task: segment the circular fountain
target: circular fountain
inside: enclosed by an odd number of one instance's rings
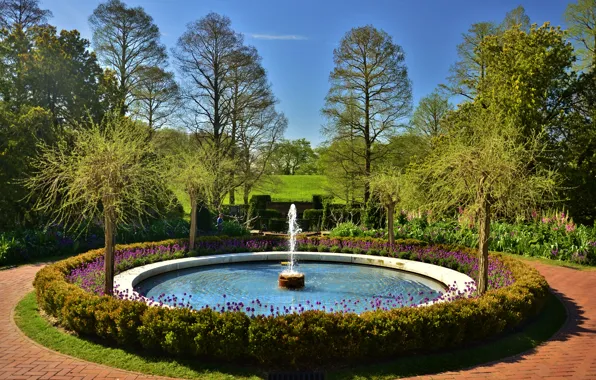
[[[449,294],[468,294],[467,284],[474,282],[468,276],[450,269],[421,262],[411,261],[390,257],[328,252],[296,252],[296,235],[301,232],[296,220],[297,216],[296,207],[292,205],[288,214],[289,251],[246,252],[190,257],[148,264],[121,273],[114,279],[119,291],[131,297],[145,300],[148,304],[199,309],[207,307],[219,311],[242,311],[255,314],[274,315],[313,310],[323,310],[361,313],[370,310],[377,310],[443,302],[449,298]],[[280,262],[288,266],[280,273]],[[309,282],[305,284],[305,273],[309,274]]]
[[[299,289],[305,287],[305,278],[304,274],[296,271],[295,268],[295,260],[294,255],[296,243],[296,236],[301,230],[298,225],[297,220],[297,213],[295,205],[292,204],[288,213],[288,233],[290,237],[289,243],[290,253],[289,257],[288,268],[280,273],[278,279],[278,286],[283,288],[294,289]]]

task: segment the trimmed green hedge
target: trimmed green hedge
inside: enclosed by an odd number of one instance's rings
[[[211,310],[192,311],[187,309],[149,307],[142,302],[116,299],[111,297],[93,295],[66,281],[65,277],[73,269],[102,255],[103,250],[95,250],[45,267],[37,273],[34,284],[39,305],[46,313],[56,318],[63,326],[80,334],[99,337],[108,342],[126,346],[141,347],[152,352],[177,356],[194,356],[209,360],[255,362],[267,368],[319,368],[326,365],[374,359],[387,359],[402,355],[446,349],[492,337],[516,326],[539,312],[548,293],[548,285],[538,271],[513,258],[499,255],[499,259],[507,265],[516,280],[511,286],[490,291],[481,297],[459,300],[422,307],[365,312],[359,315],[351,313],[308,311],[301,314],[250,317],[240,312],[217,313]],[[164,242],[139,244],[117,247],[132,249],[181,243],[173,240]]]
[[[306,209],[303,213],[303,218],[304,220],[308,220],[309,228],[308,230],[313,231],[318,230],[321,228],[321,224],[323,215],[323,210],[321,209]],[[304,228],[303,226],[303,230],[307,230]]]

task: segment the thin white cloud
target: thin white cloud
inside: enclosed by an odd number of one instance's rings
[[[250,34],[251,37],[256,39],[269,40],[307,40],[307,37],[298,35],[282,35],[262,34]]]

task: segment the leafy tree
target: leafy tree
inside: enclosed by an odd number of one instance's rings
[[[552,151],[551,165],[556,168],[565,177],[560,190],[560,195],[564,202],[565,207],[573,217],[574,221],[589,225],[593,225],[596,218],[596,181],[596,118],[596,83],[595,72],[581,74],[572,91],[573,95],[571,105],[568,109],[568,114],[557,127],[550,130]]]
[[[453,106],[449,103],[449,99],[436,91],[421,99],[413,115],[411,122],[411,127],[412,132],[431,138],[437,137],[445,131],[441,127],[441,122],[448,112],[453,110]]]
[[[467,33],[462,34],[463,41],[457,47],[457,52],[459,59],[450,69],[450,75],[448,79],[449,84],[440,86],[450,94],[455,95],[462,96],[467,100],[473,100],[477,94],[479,82],[485,77],[488,63],[485,50],[480,48],[480,46],[485,37],[499,35],[510,29],[515,27],[519,30],[528,31],[530,27],[530,21],[521,5],[506,14],[504,21],[499,25],[494,22],[481,22],[472,24]]]
[[[292,175],[296,174],[300,167],[310,159],[314,154],[309,141],[304,138],[293,140],[283,140],[276,144],[275,143],[273,154],[271,160],[272,174]]]
[[[572,94],[567,90],[572,86],[575,76],[570,70],[574,59],[572,45],[565,41],[563,31],[546,23],[540,27],[533,25],[528,33],[515,26],[500,35],[486,37],[479,48],[483,53],[486,64],[485,75],[478,84],[478,101],[484,106],[489,106],[503,110],[515,125],[523,128],[526,135],[532,135],[548,129],[559,123],[559,119]]]
[[[211,154],[191,136],[184,136],[184,137],[176,139],[180,144],[175,147],[175,153],[167,158],[170,162],[169,177],[170,183],[184,190],[189,197],[191,208],[191,219],[189,249],[194,249],[197,229],[197,212],[199,207],[204,207],[201,205],[213,205],[219,193],[215,188],[217,174],[217,170],[228,169],[234,166],[231,161],[227,160],[223,164],[220,162],[216,162],[217,157]]]
[[[596,0],[578,0],[577,3],[568,3],[564,16],[568,29],[568,34],[575,43],[576,47],[576,51],[579,59],[579,69],[585,69],[596,70]]]
[[[166,124],[179,105],[179,88],[177,83],[175,82],[173,73],[166,71],[159,67],[153,66],[148,66],[139,68],[138,75],[139,79],[136,87],[132,92],[133,96],[135,100],[132,107],[134,116],[140,120],[144,121],[152,129],[158,129]]]
[[[134,99],[133,94],[139,84],[141,71],[145,67],[163,65],[167,57],[165,48],[160,42],[160,33],[151,16],[147,14],[142,7],[129,8],[119,0],[108,0],[97,7],[89,18],[90,23],[93,34],[93,46],[103,64],[115,72],[118,80],[119,107],[123,116]]]
[[[51,127],[51,114],[40,107],[23,107],[16,112],[5,102],[0,102],[0,209],[4,217],[0,219],[0,230],[17,228],[22,227],[34,221],[30,211],[32,204],[23,199],[26,192],[23,182],[32,170],[30,162],[37,154],[36,143],[41,140],[50,143],[54,140],[54,132]]]
[[[386,208],[387,216],[387,221],[388,239],[391,246],[393,246],[395,242],[394,222],[395,208],[402,200],[402,195],[404,191],[404,180],[400,171],[394,167],[381,172],[377,173],[371,177],[370,184],[372,192],[377,196],[380,203]]]
[[[120,116],[109,114],[104,119],[101,125],[91,122],[89,129],[80,128],[72,135],[73,143],[69,143],[62,138],[54,147],[43,143],[40,147],[40,153],[33,161],[34,174],[25,182],[32,195],[36,197],[36,209],[53,214],[54,220],[80,227],[96,218],[103,220],[105,237],[105,294],[113,294],[114,260],[114,237],[119,225],[133,221],[142,221],[143,216],[153,209],[157,211],[156,200],[163,200],[168,196],[163,165],[151,158],[151,148],[147,144],[148,129]]]
[[[383,159],[379,161],[379,167],[384,168],[395,168],[403,171],[411,164],[416,163],[423,159],[432,147],[432,144],[429,144],[426,137],[420,135],[409,133],[393,136],[389,141],[385,149],[388,153]]]
[[[322,113],[332,121],[330,127],[341,124],[349,107],[356,107],[359,113],[358,117],[350,117],[349,128],[325,129],[323,132],[335,140],[349,139],[354,137],[363,141],[363,151],[359,153],[364,157],[364,172],[366,177],[370,176],[374,158],[372,148],[376,142],[381,142],[396,133],[402,119],[409,115],[411,107],[411,86],[404,61],[405,56],[401,47],[394,43],[388,34],[371,26],[351,29],[342,39],[338,48],[334,49],[334,59],[335,67],[330,75],[331,87],[326,98],[326,105]],[[368,200],[370,193],[368,181],[364,189],[364,201]]]
[[[68,123],[72,125],[81,120],[89,113],[93,114],[96,120],[100,117],[99,96],[99,82],[102,75],[102,70],[98,64],[94,53],[89,51],[89,41],[80,37],[79,31],[62,31],[57,36],[55,27],[47,26],[36,28],[33,41],[34,47],[26,58],[27,80],[30,90],[30,102],[36,106],[40,106],[50,111],[56,124]]]
[[[543,148],[541,138],[535,134],[531,136],[524,135],[521,128],[497,108],[485,108],[477,104],[460,111],[452,118],[448,135],[437,140],[437,144],[423,164],[413,168],[410,174],[418,184],[419,192],[405,191],[408,200],[416,199],[415,194],[423,200],[416,205],[432,210],[435,214],[450,213],[457,207],[464,207],[468,215],[475,219],[479,234],[479,261],[478,290],[481,294],[487,290],[488,280],[488,241],[490,234],[490,221],[496,215],[518,215],[524,213],[529,208],[540,204],[554,194],[557,178],[553,173],[541,169],[535,164]]]
[[[320,154],[319,159],[323,174],[328,178],[329,187],[328,191],[336,197],[345,201],[346,203],[353,204],[357,201],[361,200],[364,193],[364,185],[367,179],[363,170],[365,166],[363,157],[353,153],[362,150],[362,140],[352,140],[344,139],[333,141],[320,150]]]
[[[29,89],[26,77],[27,71],[25,66],[26,62],[25,58],[29,53],[32,47],[32,30],[41,25],[51,16],[51,11],[39,9],[38,0],[2,0],[0,4],[0,46],[0,92],[4,101],[11,102],[12,106],[17,108],[27,104]]]

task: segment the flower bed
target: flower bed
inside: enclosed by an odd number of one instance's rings
[[[549,288],[537,271],[516,260],[496,255],[491,256],[491,290],[481,297],[463,298],[426,307],[368,311],[359,315],[345,312],[328,313],[316,310],[284,315],[252,316],[240,311],[219,312],[209,308],[202,309],[149,307],[143,302],[102,296],[98,285],[102,250],[97,250],[47,266],[36,275],[35,286],[40,307],[59,320],[62,325],[81,334],[99,337],[126,346],[140,346],[150,351],[173,355],[196,356],[207,359],[253,361],[268,367],[312,368],[334,363],[366,359],[379,359],[417,352],[424,352],[456,346],[489,337],[516,326],[539,311]],[[402,241],[393,252],[381,239],[311,239],[300,240],[301,249],[320,251],[339,249],[360,253],[365,249],[370,253],[394,255],[403,258],[420,260],[450,267],[472,274],[477,270],[473,251],[444,246],[426,246],[420,242]],[[154,261],[185,256],[184,241],[166,241],[160,243],[119,246],[116,260],[119,271]],[[200,239],[196,254],[285,249],[284,242],[278,239],[222,239]]]
[[[585,265],[596,265],[596,227],[574,224],[564,212],[542,217],[535,215],[531,221],[514,223],[495,221],[491,223],[489,250],[572,262]],[[476,247],[478,240],[478,230],[466,222],[455,219],[430,222],[425,216],[411,218],[401,213],[395,223],[394,233],[395,239],[418,239],[433,243],[440,243],[461,245],[469,247]],[[387,229],[376,230],[358,226],[352,223],[341,223],[331,231],[332,236],[381,237],[387,237]]]

